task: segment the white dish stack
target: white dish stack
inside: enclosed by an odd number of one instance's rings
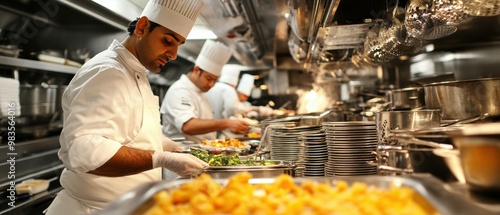
[[[20,85],[18,80],[9,78],[0,77],[0,117],[16,116],[20,116],[21,110],[19,99]]]
[[[377,167],[368,165],[367,162],[371,161],[375,162],[375,156],[371,152],[376,150],[377,144],[377,135],[376,126],[374,121],[353,121],[349,122],[325,122],[322,124],[325,131],[328,154],[328,160],[325,169],[326,176],[344,176],[367,175],[372,175],[377,174]]]

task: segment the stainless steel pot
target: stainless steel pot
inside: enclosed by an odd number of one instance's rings
[[[390,108],[394,110],[403,109],[415,109],[425,107],[425,93],[423,87],[410,87],[412,88],[407,88],[391,90],[386,91],[386,96],[387,100],[391,103]]]
[[[58,87],[57,85],[34,85],[24,84],[20,86],[20,98],[21,112],[21,116],[49,116],[53,114],[56,110],[57,91]]]
[[[485,123],[481,124],[478,124],[466,126],[461,130],[455,130],[449,133],[454,143],[459,148],[460,158],[464,173],[466,183],[468,184],[471,189],[478,191],[500,193],[500,123]]]
[[[205,168],[204,173],[209,174],[212,178],[217,179],[226,179],[238,173],[247,172],[251,173],[253,178],[273,178],[278,176],[282,174],[287,174],[293,176],[295,175],[295,170],[296,166],[293,162],[289,161],[282,161],[274,160],[279,164],[270,166],[213,166]]]
[[[376,114],[377,136],[379,145],[391,145],[389,135],[392,130],[403,129],[415,129],[436,127],[440,127],[440,120],[439,113],[440,111],[435,109],[429,110],[424,110],[402,111],[385,111],[377,112]]]
[[[433,83],[424,86],[426,108],[432,108],[441,109],[441,120],[452,120],[463,119],[484,114],[495,115],[500,115],[500,78],[488,78],[486,79],[482,79],[462,81],[443,82]]]

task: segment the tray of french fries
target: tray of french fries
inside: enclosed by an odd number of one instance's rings
[[[250,173],[240,173],[228,179],[213,179],[206,173],[194,179],[183,179],[170,182],[165,181],[143,185],[125,194],[112,203],[98,214],[111,214],[130,215],[143,214],[147,215],[158,214],[312,214],[441,214],[445,215],[466,214],[492,214],[482,208],[469,202],[462,196],[451,192],[445,188],[445,184],[439,180],[429,175],[415,176],[366,176],[338,177],[293,178],[285,174],[274,178],[251,178]]]

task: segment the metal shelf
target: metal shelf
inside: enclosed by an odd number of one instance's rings
[[[0,56],[0,65],[12,66],[15,67],[31,69],[46,71],[57,72],[62,73],[73,74],[74,76],[79,69],[78,67],[68,66],[45,62],[26,59],[17,58],[2,56]]]

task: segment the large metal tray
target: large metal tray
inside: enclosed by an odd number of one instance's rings
[[[466,215],[475,214],[488,215],[493,213],[472,203],[462,196],[451,192],[445,189],[445,184],[439,180],[429,175],[415,175],[411,176],[364,176],[342,177],[335,178],[329,177],[307,178],[294,178],[294,182],[299,184],[307,180],[312,180],[322,182],[328,181],[334,184],[341,180],[351,184],[355,182],[363,182],[371,186],[383,189],[386,189],[392,186],[401,187],[410,187],[420,195],[422,201],[419,201],[423,207],[431,208],[432,214],[453,215]],[[152,197],[157,193],[163,190],[173,190],[192,180],[184,179],[170,182],[165,181],[143,185],[123,195],[103,210],[95,215],[108,215],[112,214],[127,215],[137,215],[142,214],[154,204]],[[268,184],[274,182],[274,178],[254,178],[249,180],[251,184]],[[223,185],[228,183],[228,179],[214,179]]]

